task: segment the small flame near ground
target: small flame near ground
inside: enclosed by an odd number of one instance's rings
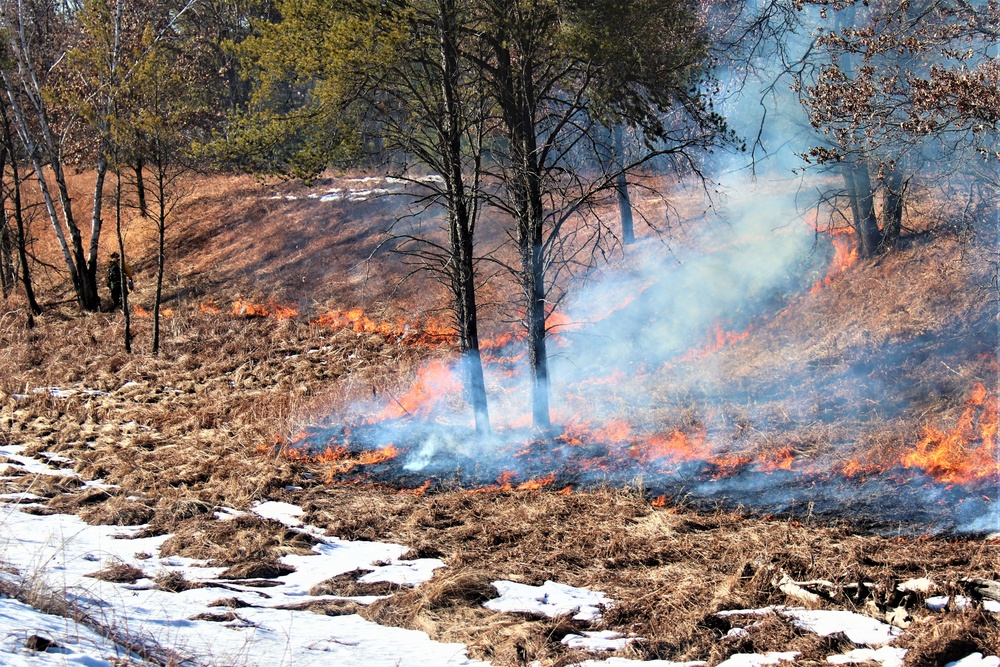
[[[153,312],[146,309],[139,305],[133,307],[133,314],[140,318],[150,318],[153,316]],[[160,315],[165,318],[172,318],[174,314],[174,310],[170,308],[160,308]]]
[[[279,304],[275,302],[266,304],[258,303],[243,299],[238,299],[233,302],[231,313],[234,316],[249,318],[263,318],[272,317],[279,320],[294,318],[298,316],[298,310],[291,306]]]

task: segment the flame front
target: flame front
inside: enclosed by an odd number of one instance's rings
[[[427,320],[410,323],[399,317],[395,322],[381,321],[370,318],[360,307],[347,310],[335,310],[327,312],[309,323],[313,325],[338,330],[347,330],[359,333],[373,333],[403,344],[430,347],[450,346],[456,342],[457,337],[453,329],[443,322],[432,320]]]
[[[915,450],[902,456],[901,463],[904,467],[921,469],[937,481],[946,484],[965,484],[1000,478],[1000,463],[997,458],[998,398],[981,383],[976,383],[970,392],[965,408],[954,429],[950,431],[944,431],[932,425],[924,427],[923,437],[916,445]]]
[[[298,310],[292,306],[279,304],[275,302],[271,302],[267,304],[257,303],[244,299],[236,299],[233,303],[231,313],[234,316],[248,318],[262,318],[273,317],[279,320],[290,319],[298,316]],[[215,308],[214,304],[209,305],[207,311],[204,303],[201,310],[204,312],[211,312],[211,308]]]
[[[435,360],[419,368],[416,380],[406,393],[400,398],[393,397],[393,402],[386,406],[377,418],[380,420],[395,419],[407,416],[423,416],[428,414],[442,401],[462,391],[462,383],[455,373],[451,364],[441,360]]]

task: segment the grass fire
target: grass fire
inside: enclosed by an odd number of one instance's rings
[[[0,6],[5,58],[0,59],[0,642],[0,664],[189,667],[222,666],[758,667],[763,666],[999,667],[1000,663],[1000,153],[997,3],[657,0],[504,3],[486,0],[211,3],[41,0]]]

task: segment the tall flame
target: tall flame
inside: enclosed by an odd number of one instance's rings
[[[379,420],[400,418],[406,416],[421,416],[429,414],[440,401],[461,392],[462,386],[460,378],[456,376],[451,364],[441,360],[434,360],[419,369],[416,380],[402,397],[394,399],[378,416]]]
[[[947,484],[963,484],[992,479],[1000,479],[1000,462],[997,457],[998,398],[981,383],[976,383],[970,392],[963,413],[952,430],[944,431],[932,425],[924,426],[923,437],[916,445],[915,449],[901,457],[901,463],[904,467],[921,469],[939,482]]]
[[[816,282],[809,290],[809,294],[816,294],[824,287],[828,285],[839,275],[843,273],[858,261],[858,253],[852,229],[847,228],[829,230],[834,250],[834,255],[825,277]]]

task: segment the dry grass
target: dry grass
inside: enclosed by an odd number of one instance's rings
[[[490,583],[500,578],[538,585],[548,579],[603,591],[619,602],[605,612],[602,626],[646,638],[620,653],[630,658],[707,659],[711,665],[738,651],[797,650],[815,664],[847,647],[842,638],[820,639],[769,616],[743,640],[722,639],[739,620],[714,617],[718,610],[797,602],[776,588],[778,578],[830,580],[836,596],[818,605],[880,616],[902,605],[914,620],[898,644],[910,650],[909,665],[939,665],[973,651],[1000,653],[997,617],[976,610],[935,615],[923,609],[921,596],[900,597],[894,587],[909,578],[928,576],[946,593],[960,593],[962,577],[997,578],[1000,566],[998,542],[971,537],[897,538],[865,534],[840,523],[693,510],[677,504],[654,509],[638,489],[599,489],[565,496],[544,492],[401,494],[369,485],[327,486],[324,465],[286,459],[275,446],[321,415],[347,414],[365,399],[396,393],[423,360],[450,350],[408,347],[374,334],[309,326],[308,317],[329,307],[362,305],[393,318],[386,306],[399,265],[374,278],[365,265],[369,227],[384,224],[389,214],[374,203],[346,211],[305,200],[269,200],[272,193],[304,194],[305,185],[261,186],[252,180],[215,177],[199,180],[172,233],[181,240],[170,273],[163,353],[149,357],[150,322],[136,317],[136,355],[123,353],[119,314],[78,315],[70,306],[49,306],[36,331],[24,331],[18,314],[0,314],[0,443],[25,445],[28,455],[51,451],[70,458],[82,479],[101,479],[118,489],[82,489],[78,478],[24,474],[4,482],[7,490],[26,490],[50,500],[36,511],[75,511],[90,522],[147,526],[143,535],[171,533],[159,556],[177,554],[230,568],[228,575],[265,586],[283,555],[312,553],[312,538],[251,514],[218,521],[214,510],[270,499],[297,503],[307,511],[304,520],[344,539],[396,540],[412,549],[406,558],[441,557],[448,567],[416,589],[358,585],[359,571],[324,581],[322,592],[340,596],[392,594],[365,609],[350,601],[310,602],[305,608],[327,615],[360,613],[381,623],[425,630],[437,639],[467,642],[473,655],[504,665],[564,666],[588,657],[558,643],[564,635],[584,628],[571,620],[529,618],[488,612],[480,604],[496,594]],[[995,378],[995,303],[977,288],[988,274],[975,249],[942,232],[914,238],[909,247],[846,272],[830,290],[802,297],[716,356],[718,385],[708,386],[696,367],[630,378],[615,389],[628,417],[657,429],[720,423],[733,446],[755,453],[785,446],[793,439],[801,455],[830,459],[860,456],[889,465],[926,422],[954,423],[971,383]],[[224,307],[239,296],[296,303],[304,315],[292,320],[248,319],[199,311],[209,299]],[[416,281],[395,294],[398,310],[434,310],[442,303],[426,282]],[[133,233],[140,281],[137,304],[149,306],[151,267],[139,226]],[[162,590],[183,591],[195,584],[173,574],[156,580]],[[36,389],[52,386],[103,391],[60,398]],[[727,398],[710,411],[697,401],[712,390]],[[628,403],[634,391],[652,397],[647,410]],[[217,606],[237,610],[239,601],[223,598]],[[866,402],[878,391],[882,406]]]
[[[133,584],[138,580],[146,577],[145,573],[140,569],[134,566],[124,563],[116,563],[104,569],[86,576],[105,581],[116,583],[126,583]]]

